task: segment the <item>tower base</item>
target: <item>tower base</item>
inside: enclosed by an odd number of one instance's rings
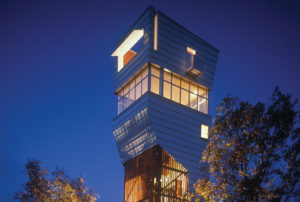
[[[176,202],[189,201],[188,196],[188,177],[187,170],[163,149],[158,144],[124,163],[125,170],[124,189],[124,202],[141,202],[143,201],[148,202]]]

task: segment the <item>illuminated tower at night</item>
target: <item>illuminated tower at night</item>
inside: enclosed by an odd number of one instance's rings
[[[208,112],[209,95],[212,85],[217,62],[218,50],[165,15],[149,6],[116,44],[112,54],[115,58],[114,85],[114,92],[118,97],[118,115],[114,118],[113,133],[125,171],[124,180],[124,201],[157,201],[185,201],[188,191],[193,191],[193,184],[200,178],[209,173],[200,169],[199,162],[203,151],[207,143],[208,133],[211,118]]]

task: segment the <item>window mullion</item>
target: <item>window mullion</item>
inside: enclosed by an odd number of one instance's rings
[[[182,104],[181,101],[181,81],[182,79],[180,77],[179,86],[179,103]]]
[[[152,92],[151,91],[151,66],[149,63],[148,68],[148,76],[147,74],[148,80],[148,91]]]
[[[159,91],[161,97],[162,95],[163,97],[163,92],[164,78],[164,70],[162,69],[160,69],[160,80],[159,78],[160,82],[160,86],[159,84],[160,92]]]

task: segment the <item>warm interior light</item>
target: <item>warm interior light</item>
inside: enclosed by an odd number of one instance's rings
[[[137,53],[131,50],[129,50],[124,54],[123,59],[123,66],[125,66]]]
[[[201,138],[208,139],[208,126],[207,125],[203,125],[202,123],[201,128]]]
[[[191,101],[193,101],[197,99],[197,95],[191,93],[190,96]]]
[[[193,49],[189,47],[187,47],[187,52],[193,55],[196,55],[196,51]]]
[[[112,54],[111,56],[117,56],[118,58],[118,71],[120,71],[124,66],[123,58],[126,53],[142,38],[144,34],[144,30],[142,29],[138,29],[140,30],[133,30],[129,35],[120,45]]]
[[[158,40],[158,18],[157,13],[154,18],[154,50],[157,50]]]
[[[199,102],[199,105],[203,104],[203,103],[207,100],[203,99]]]
[[[172,72],[168,69],[164,68],[164,71],[167,72],[171,73]]]

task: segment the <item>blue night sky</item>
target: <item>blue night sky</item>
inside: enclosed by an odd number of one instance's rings
[[[284,93],[290,93],[296,98],[300,98],[300,53],[300,4],[296,1],[162,1],[128,1],[93,1],[1,1],[0,6],[0,201],[11,201],[15,191],[22,190],[26,178],[24,174],[24,166],[28,158],[35,158],[41,160],[44,166],[52,170],[57,166],[64,169],[70,177],[84,176],[88,185],[101,195],[100,201],[123,201],[123,170],[112,134],[112,120],[116,115],[117,103],[112,91],[113,61],[109,54],[113,51],[113,45],[150,3],[155,7],[220,50],[214,85],[210,97],[210,114],[215,115],[216,109],[225,95],[231,94],[254,103],[258,101],[267,101],[277,84]]]

